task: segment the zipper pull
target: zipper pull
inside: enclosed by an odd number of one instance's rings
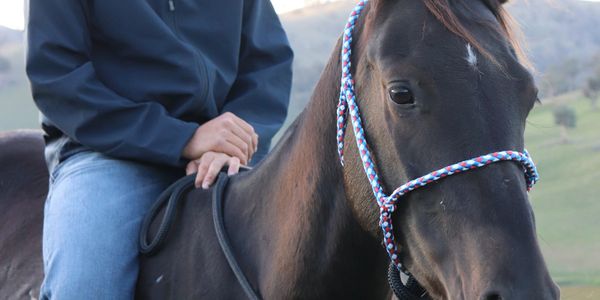
[[[175,11],[175,9],[174,0],[170,0],[168,1],[169,5],[169,9],[171,12]]]

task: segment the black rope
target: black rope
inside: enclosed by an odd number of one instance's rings
[[[401,300],[414,300],[423,299],[428,300],[430,298],[426,291],[417,281],[411,274],[406,274],[408,275],[408,279],[406,284],[402,283],[400,272],[394,264],[390,263],[388,270],[388,280],[389,284],[397,298]]]
[[[139,244],[140,252],[146,255],[152,255],[159,251],[166,239],[169,230],[174,220],[178,205],[180,201],[189,190],[193,188],[196,174],[182,177],[162,192],[145,217],[142,224],[139,239]],[[223,192],[228,182],[229,177],[225,172],[220,172],[212,192],[212,201],[213,207],[212,212],[215,229],[220,247],[229,265],[249,299],[254,300],[259,300],[260,298],[252,287],[239,266],[234,256],[225,230],[223,218]],[[160,211],[166,204],[166,209],[155,237],[149,241],[150,226]],[[249,168],[242,168],[241,171],[245,171]]]
[[[238,280],[248,298],[252,300],[257,300],[261,299],[252,287],[240,267],[232,251],[232,248],[228,239],[225,228],[223,218],[223,192],[227,184],[229,179],[228,175],[224,173],[220,173],[214,188],[212,196],[213,208],[212,212],[215,229],[220,246],[230,267]]]
[[[139,244],[140,252],[147,255],[154,255],[163,245],[175,216],[177,206],[179,202],[188,191],[193,188],[196,174],[192,175],[186,176],[178,180],[162,192],[145,217],[142,224],[139,239]],[[150,230],[150,225],[161,209],[166,203],[167,207],[160,224],[156,236],[148,243],[148,237]]]

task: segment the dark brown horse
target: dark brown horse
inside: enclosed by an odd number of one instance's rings
[[[374,0],[368,5],[358,23],[354,41],[353,70],[365,131],[386,191],[390,191],[400,184],[451,163],[494,151],[509,149],[523,151],[525,120],[536,99],[536,90],[530,74],[517,57],[518,48],[511,37],[506,16],[499,0]],[[251,284],[264,299],[382,299],[390,297],[385,275],[389,260],[381,245],[381,235],[378,225],[378,209],[363,170],[351,129],[346,135],[345,166],[340,165],[336,149],[336,106],[340,88],[339,42],[308,106],[287,132],[269,157],[252,171],[232,177],[224,198],[226,228],[234,253]],[[403,197],[399,209],[394,214],[395,234],[404,264],[434,299],[558,299],[558,290],[549,275],[537,242],[533,214],[527,197],[523,173],[518,164],[504,162],[448,178]],[[241,299],[245,297],[218,245],[212,223],[209,191],[194,190],[182,202],[180,212],[163,249],[155,256],[143,258],[138,286],[139,299]],[[0,180],[15,179],[8,188],[3,184],[0,199],[0,252],[0,298],[19,298],[26,294],[18,284],[30,287],[40,284],[39,266],[42,200],[46,187],[44,180],[33,181],[31,176],[43,177],[39,140],[29,141],[27,135],[3,140]],[[4,166],[14,163],[34,165],[34,170],[7,171]],[[6,230],[6,224],[19,224],[27,217],[35,217],[23,230]],[[10,245],[10,234],[19,235],[19,250]],[[29,259],[35,270],[13,267]],[[399,106],[397,99],[413,104]],[[24,272],[30,272],[30,281],[25,281]]]

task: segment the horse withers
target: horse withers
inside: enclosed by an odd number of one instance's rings
[[[499,0],[371,0],[356,22],[352,45],[352,73],[365,136],[383,189],[388,192],[403,183],[458,161],[501,150],[524,151],[525,120],[536,100],[536,88],[511,35],[507,17]],[[386,277],[389,258],[382,246],[378,206],[363,165],[352,126],[346,126],[343,145],[344,165],[340,164],[336,142],[336,115],[342,69],[340,40],[323,73],[308,106],[288,130],[272,153],[252,171],[232,177],[223,197],[225,227],[235,257],[255,292],[265,299],[386,299],[391,296]],[[559,299],[559,293],[549,274],[538,245],[533,214],[526,192],[526,179],[520,164],[507,161],[449,177],[402,196],[392,217],[399,259],[433,299]],[[193,190],[185,197],[162,250],[155,255],[142,257],[137,293],[139,299],[240,299],[246,297],[219,248],[211,217],[210,191]],[[13,219],[36,212],[35,226],[40,227],[44,186],[31,185],[26,175],[21,175],[20,189],[41,190],[35,197],[21,197],[26,208],[6,214],[4,208],[11,202],[0,197],[0,219]],[[11,261],[39,261],[39,256],[13,251],[9,260],[1,260],[3,271]],[[39,247],[41,231],[23,237],[23,246]],[[40,160],[12,146],[15,161]],[[31,278],[39,284],[39,268]],[[13,278],[15,273],[9,267],[6,278]],[[6,295],[6,288],[0,285],[0,297]],[[8,234],[2,226],[0,236]]]

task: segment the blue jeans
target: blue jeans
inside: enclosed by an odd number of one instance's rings
[[[138,272],[138,239],[142,218],[160,193],[184,173],[177,171],[139,163],[111,158],[96,152],[85,151],[74,155],[59,164],[52,173],[50,180],[50,189],[45,205],[43,239],[43,254],[45,277],[42,285],[40,299],[133,299]]]

